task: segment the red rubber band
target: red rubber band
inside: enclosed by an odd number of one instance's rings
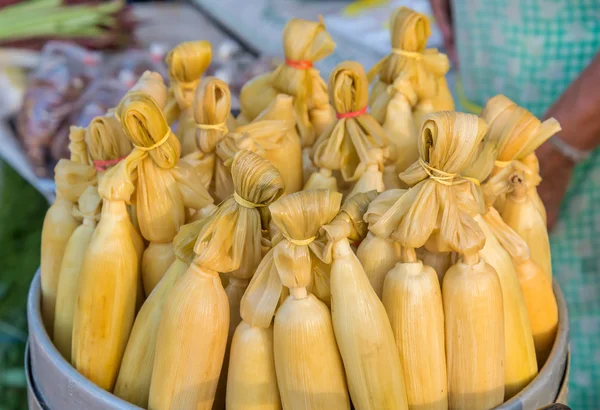
[[[313,63],[311,61],[301,60],[297,60],[285,59],[285,63],[289,66],[300,70],[304,70],[309,69],[313,67]]]
[[[102,171],[106,170],[109,166],[115,165],[125,158],[127,157],[125,156],[119,158],[111,160],[97,160],[93,161],[96,171]]]
[[[367,111],[367,106],[366,106],[360,110],[354,112],[344,113],[336,113],[336,117],[339,119],[348,118],[352,118],[365,114]]]

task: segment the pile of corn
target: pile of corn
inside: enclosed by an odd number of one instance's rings
[[[291,19],[283,34],[285,62],[270,74],[251,80],[241,94],[242,115],[231,116],[229,86],[219,79],[201,76],[211,61],[210,43],[194,42],[181,44],[168,55],[170,86],[156,73],[147,72],[116,107],[93,121],[87,129],[71,128],[70,158],[56,166],[57,199],[45,217],[42,240],[42,302],[45,325],[64,358],[96,385],[138,406],[151,409],[304,410],[491,409],[518,393],[534,378],[551,350],[557,326],[557,308],[551,286],[551,268],[544,208],[535,190],[540,181],[535,149],[561,128],[554,119],[543,122],[502,95],[491,99],[480,117],[456,112],[443,76],[449,68],[447,56],[425,47],[430,31],[426,17],[403,7],[391,16],[392,51],[367,74],[357,62],[340,63],[325,82],[312,64],[333,52],[334,44],[322,23]]]

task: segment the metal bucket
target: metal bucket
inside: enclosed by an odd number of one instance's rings
[[[29,344],[31,359],[31,380],[37,389],[39,402],[45,403],[45,407],[39,407],[45,410],[137,410],[141,409],[99,388],[76,371],[61,355],[53,345],[42,323],[40,306],[41,294],[39,269],[33,280],[29,292],[27,306],[29,337]]]
[[[31,358],[30,395],[30,409],[41,410],[132,410],[140,408],[124,401],[101,389],[79,374],[60,354],[53,345],[42,323],[40,307],[40,276],[38,271],[33,279],[28,297],[29,347]],[[551,354],[536,378],[520,393],[500,406],[495,410],[535,410],[557,401],[566,405],[566,387],[568,380],[568,338],[569,328],[566,304],[561,290],[555,281],[554,287],[559,313],[559,326]]]

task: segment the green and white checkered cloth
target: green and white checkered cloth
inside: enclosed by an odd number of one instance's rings
[[[482,107],[489,98],[500,92],[540,117],[586,66],[600,49],[600,0],[453,0],[453,7],[458,51],[461,63],[460,74],[464,96],[472,103]],[[600,150],[597,149],[590,158],[576,168],[567,194],[563,202],[558,223],[551,237],[554,276],[559,282],[567,299],[571,329],[570,341],[572,357],[568,404],[575,410],[600,410]]]

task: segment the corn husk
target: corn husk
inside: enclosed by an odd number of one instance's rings
[[[324,244],[314,239],[321,225],[330,222],[337,212],[341,201],[341,194],[323,190],[290,194],[269,206],[278,232],[273,249],[266,254],[242,299],[241,307],[242,325],[246,323],[252,327],[265,329],[269,328],[285,286],[290,293],[277,312],[274,323],[274,352],[277,380],[283,408],[290,409],[350,408],[342,364],[336,344],[329,308],[306,290],[313,275],[313,261],[322,256]],[[255,345],[247,354],[258,359],[266,347]],[[313,346],[320,352],[319,360],[315,360]],[[270,408],[277,408],[272,401],[268,401]],[[268,362],[263,362],[262,368],[267,368]],[[270,374],[266,372],[261,377],[266,377]]]
[[[376,190],[363,194],[357,194],[345,203],[341,211],[332,222],[322,228],[329,240],[325,253],[328,258],[332,258],[331,277],[331,292],[335,303],[332,307],[332,317],[335,334],[342,358],[353,404],[359,409],[408,409],[407,399],[401,363],[397,352],[391,327],[384,306],[372,288],[358,259],[351,248],[349,240],[360,241],[367,233],[367,224],[361,220],[371,200],[375,198]]]
[[[434,49],[425,49],[427,40],[430,35],[430,25],[426,16],[404,7],[400,7],[390,16],[390,32],[392,47],[392,52],[369,71],[369,82],[376,78],[369,101],[372,115],[381,125],[398,152],[397,163],[397,172],[403,172],[419,157],[417,146],[418,134],[425,115],[434,112],[454,109],[454,104],[444,76],[449,69],[448,57]]]
[[[504,335],[501,286],[493,269],[478,257],[478,251],[484,246],[485,236],[472,216],[480,210],[481,204],[474,195],[479,193],[475,180],[464,174],[472,169],[482,151],[482,142],[487,129],[485,122],[474,115],[448,112],[439,112],[425,117],[418,142],[420,159],[399,176],[410,187],[369,229],[375,234],[393,239],[409,251],[424,246],[430,251],[443,252],[454,251],[463,254],[463,260],[450,268],[444,278],[443,289],[444,316],[448,386],[448,405],[450,409],[488,409],[502,403],[504,394]],[[398,280],[408,269],[399,269]],[[428,270],[423,276],[431,278],[432,271]],[[432,308],[430,316],[435,317],[437,310]],[[436,292],[429,293],[434,301]],[[415,265],[422,274],[421,265]],[[386,285],[384,281],[384,298],[386,295]],[[430,348],[439,352],[439,346]],[[439,321],[422,323],[438,323],[439,335]],[[420,288],[415,284],[415,292]]]
[[[299,191],[302,187],[303,182],[302,169],[302,158],[300,141],[295,128],[293,105],[292,97],[279,94],[268,107],[250,124],[238,127],[234,133],[230,133],[218,146],[217,152],[222,159],[230,158],[239,150],[246,150],[253,151],[273,164],[280,172],[285,184],[285,193],[287,194]]]
[[[217,272],[227,272],[239,279],[248,279],[261,259],[261,213],[269,212],[263,206],[275,200],[283,191],[281,177],[274,167],[253,153],[244,151],[233,157],[232,172],[236,194],[221,203],[217,209],[206,218],[198,221],[202,226],[194,246],[196,257],[188,270],[171,291],[165,303],[158,334],[149,403],[150,409],[176,408],[181,409],[208,409],[212,407],[225,354],[230,317],[229,301]],[[172,360],[180,354],[185,355],[186,361]],[[228,285],[234,286],[235,280]]]
[[[534,152],[538,147],[561,129],[558,121],[553,118],[548,119],[542,122],[527,110],[519,106],[503,95],[498,95],[488,100],[481,115],[490,125],[489,139],[497,141],[499,149],[496,165],[493,175],[497,173],[511,161],[520,161],[527,165],[535,175],[539,174],[539,167]],[[545,209],[539,196],[535,185],[529,186],[528,194],[530,198],[536,205],[546,223],[546,214]],[[501,213],[505,196],[501,195],[497,198],[495,205]]]
[[[193,153],[189,153],[184,149],[185,158],[196,168],[210,194],[219,202],[231,195],[233,191],[230,168],[225,167],[223,160],[215,154],[218,142],[222,140],[230,125],[227,120],[230,115],[231,101],[230,92],[226,83],[214,77],[208,77],[203,79],[196,91],[193,108],[195,125],[193,129],[195,140]]]
[[[444,277],[442,289],[442,297],[444,309],[447,359],[448,393],[448,408],[455,410],[463,409],[488,410],[501,404],[504,399],[504,337],[503,300],[498,276],[492,267],[482,258],[475,262],[470,258],[460,261],[449,268]]]
[[[89,165],[86,159],[85,144],[81,144],[85,132],[83,128],[71,127],[69,138],[71,142],[71,160],[64,159],[59,161],[55,168],[56,199],[47,212],[43,223],[41,243],[41,270],[42,318],[47,331],[51,334],[53,330],[56,305],[56,297],[62,261],[68,241],[79,224],[73,213],[74,204],[85,189],[96,182],[96,173],[94,168]]]
[[[156,343],[161,316],[166,298],[171,289],[187,270],[194,256],[193,249],[193,238],[195,239],[203,225],[199,223],[184,225],[174,240],[176,258],[158,284],[150,294],[137,315],[125,350],[114,390],[115,395],[131,403],[143,408],[147,408],[151,380],[155,354]]]
[[[381,298],[383,293],[383,286],[386,274],[393,268],[396,263],[400,261],[401,253],[401,246],[396,242],[386,237],[380,237],[369,231],[366,237],[359,246],[356,254],[364,269],[368,279],[379,298]],[[398,199],[406,191],[398,189],[393,189],[381,193],[376,199],[371,202],[367,211],[364,216],[365,221],[371,226],[379,221],[380,216],[388,210]]]
[[[304,69],[295,68],[285,63],[275,69],[272,73],[257,77],[246,84],[242,89],[240,96],[241,115],[248,121],[252,121],[280,94],[285,94],[293,97],[297,127],[303,147],[311,147],[318,136],[327,128],[334,118],[333,108],[329,105],[326,82],[321,78],[318,70],[312,67]],[[335,48],[335,44],[327,31],[323,22],[314,22],[298,19],[290,19],[286,25],[282,33],[283,50],[286,59],[291,61],[315,63],[331,54]]]
[[[386,275],[383,290],[382,300],[388,315],[405,376],[408,404],[409,408],[428,409],[448,409],[448,401],[444,323],[444,314],[440,284],[435,270],[417,260],[414,251],[407,251],[402,261],[397,263]]]
[[[339,170],[344,181],[357,181],[358,189],[354,189],[351,195],[361,192],[367,192],[374,189],[381,193],[384,189],[382,172],[384,163],[392,153],[389,152],[386,135],[380,125],[369,114],[365,113],[354,117],[344,118],[338,118],[324,133],[319,136],[314,148],[313,161],[318,168],[334,171]],[[358,112],[366,107],[368,100],[368,83],[362,66],[356,62],[346,61],[335,67],[330,76],[329,81],[330,100],[338,116]],[[316,184],[316,180],[311,176],[306,185],[305,190],[325,188]]]
[[[76,228],[67,244],[61,266],[57,291],[56,309],[53,336],[53,342],[57,349],[66,360],[71,361],[71,351],[73,323],[78,284],[84,255],[95,228],[99,215],[101,200],[96,187],[88,186],[79,198],[78,207],[73,211],[76,217],[84,222]]]
[[[488,180],[487,193],[492,197],[506,195],[503,204],[501,214],[506,223],[521,236],[530,249],[531,259],[546,274],[551,284],[552,276],[552,269],[551,252],[548,233],[544,218],[535,202],[535,197],[531,195],[531,187],[537,185],[539,177],[526,167],[516,161]]]
[[[168,101],[165,108],[165,115],[169,124],[176,120],[180,121],[180,127],[190,124],[188,120],[193,116],[189,110],[193,103],[194,93],[203,73],[204,73],[210,64],[212,56],[212,50],[210,42],[206,41],[191,41],[181,43],[172,49],[166,57],[166,62],[168,67],[170,84],[168,96]],[[178,135],[184,135],[183,130],[178,129]],[[181,141],[184,146],[189,145],[185,141]],[[195,141],[190,141],[192,147]]]
[[[208,262],[215,255],[224,260],[220,261],[223,271],[228,273],[229,280],[225,291],[229,301],[230,311],[228,349],[235,330],[241,320],[240,311],[240,301],[249,281],[262,259],[262,219],[265,225],[268,218],[268,205],[281,196],[284,191],[284,183],[280,174],[272,164],[252,152],[243,150],[237,153],[232,164],[232,175],[235,194],[226,199],[210,217],[204,228],[200,232],[195,250],[199,257]],[[214,405],[216,409],[225,406],[225,395],[229,354],[227,349]],[[220,247],[220,253],[210,247]],[[220,233],[223,237],[216,237],[215,233]]]
[[[131,140],[135,147],[131,154],[112,169],[122,177],[126,189],[132,192],[135,185],[135,200],[137,217],[142,236],[151,243],[144,252],[142,263],[142,278],[147,296],[175,259],[171,243],[180,227],[185,222],[186,208],[199,209],[213,202],[192,166],[182,161],[178,163],[180,148],[179,142],[170,129],[159,107],[150,95],[142,92],[130,92],[123,99],[116,110],[127,136]]]
[[[545,273],[531,258],[527,244],[514,230],[507,226],[495,209],[491,209],[486,215],[486,221],[498,240],[510,255],[514,264],[527,309],[528,315],[531,325],[538,367],[542,367],[549,355],[555,339],[558,325],[558,312],[557,305],[550,281]]]
[[[85,377],[101,388],[112,392],[122,357],[134,319],[136,297],[138,282],[138,266],[139,262],[133,237],[136,232],[131,224],[125,203],[130,197],[132,192],[117,171],[119,166],[127,162],[126,159],[105,173],[100,180],[99,192],[103,200],[101,219],[86,250],[80,275],[73,329],[72,362],[75,368]]]

